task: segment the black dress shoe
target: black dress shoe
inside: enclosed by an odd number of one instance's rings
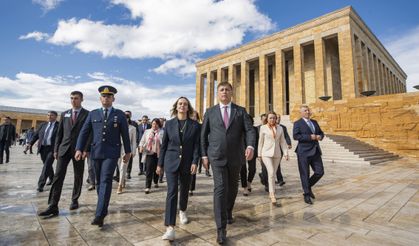
[[[131,179],[131,175],[129,173],[127,176],[127,179]]]
[[[265,191],[268,192],[269,192],[269,187],[265,186]]]
[[[45,184],[47,185],[51,185],[52,184],[52,180],[50,180]]]
[[[286,184],[284,181],[280,181],[282,182],[279,182],[279,186],[282,186]]]
[[[309,195],[305,195],[304,198],[305,203],[309,204],[313,204],[311,200]]]
[[[315,196],[311,190],[309,193],[309,196],[313,199],[315,199]]]
[[[90,191],[95,189],[95,186],[94,185],[90,185],[88,188],[89,192]]]
[[[95,217],[93,221],[92,220],[91,225],[97,225],[98,227],[102,227],[104,223],[104,218],[99,217]]]
[[[227,220],[227,224],[233,224],[235,221],[235,219],[233,218],[228,218]]]
[[[74,210],[79,208],[79,204],[78,201],[72,201],[72,202],[69,208],[70,210]]]
[[[43,192],[44,191],[43,188],[39,187],[40,188],[37,188],[38,193],[39,192]]]
[[[225,243],[226,243],[226,231],[224,230],[217,230],[217,243],[221,245]]]
[[[115,176],[113,178],[114,181],[119,182],[119,177]]]
[[[46,210],[39,213],[38,215],[41,216],[57,216],[59,213],[58,207],[49,206]]]

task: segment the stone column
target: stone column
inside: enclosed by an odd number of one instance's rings
[[[376,69],[378,73],[378,81],[377,85],[378,85],[377,95],[382,95],[383,93],[383,84],[382,69],[381,62],[378,58],[377,56],[376,63]]]
[[[16,133],[19,133],[20,134],[22,129],[21,128],[22,123],[22,119],[17,119],[16,126]]]
[[[241,63],[241,71],[240,90],[240,105],[246,108],[247,112],[249,112],[249,77],[248,79],[249,71],[249,65],[247,61],[246,60],[242,60]]]
[[[299,43],[295,45],[294,45],[293,49],[294,57],[294,90],[290,92],[290,112],[292,112],[294,108],[296,108],[303,104],[303,86],[302,88],[303,82],[303,76],[302,53],[302,49],[300,44]]]
[[[222,69],[220,68],[218,68],[217,71],[216,79],[217,83],[217,85],[222,82]]]
[[[371,50],[369,49],[367,49],[368,66],[369,74],[369,90],[376,90],[375,81],[375,74],[373,62],[373,54]]]
[[[260,55],[259,58],[259,91],[255,92],[259,94],[259,108],[258,113],[255,108],[255,115],[260,115],[260,114],[268,112],[268,83],[267,78],[268,80],[267,72],[268,64],[268,60],[265,55]]]
[[[212,72],[210,71],[212,70],[208,70],[207,73],[207,80],[206,103],[206,107],[208,108],[214,105],[214,77]]]
[[[228,68],[228,76],[227,81],[231,84],[233,85],[233,69],[234,65],[232,64],[233,65],[229,65]]]
[[[354,50],[355,56],[354,54],[354,59],[356,62],[356,74],[355,79],[356,77],[355,90],[355,95],[358,96],[359,96],[361,91],[362,91],[363,86],[363,77],[364,77],[363,73],[363,69],[362,65],[363,63],[361,46],[361,42],[359,38],[355,39],[354,37],[354,46],[355,52]]]
[[[350,28],[348,26],[348,29],[339,33],[338,34],[338,44],[340,64],[340,69],[342,92],[342,99],[351,98],[357,97],[355,90],[354,63],[354,57],[352,47],[352,43],[353,36]]]
[[[370,87],[369,68],[368,70],[369,65],[368,62],[368,58],[367,45],[366,47],[365,43],[363,47],[361,43],[362,62],[363,72],[363,85],[361,89],[361,93],[363,91],[368,91]]]
[[[197,71],[196,78],[196,97],[195,110],[200,114],[198,115],[203,115],[204,109],[203,110],[204,94],[204,86],[202,77],[203,77],[200,71]]]
[[[387,75],[387,71],[386,67],[384,63],[382,63],[382,67],[383,81],[383,93],[384,95],[388,94],[388,90],[387,79],[388,81]]]
[[[374,79],[375,85],[374,89],[376,90],[375,96],[380,95],[380,85],[379,72],[377,62],[378,64],[378,59],[374,53],[373,55],[373,63]]]
[[[285,98],[284,93],[284,60],[283,53],[280,49],[275,52],[275,75],[273,78],[273,103],[274,111],[282,115],[285,113],[284,106],[284,102]]]
[[[32,125],[30,126],[34,127],[35,131],[36,129],[37,120],[35,119],[32,120]]]
[[[327,90],[327,86],[325,76],[325,68],[324,64],[325,56],[325,51],[324,42],[322,38],[320,37],[321,38],[317,38],[314,40],[314,44],[315,66],[315,79],[316,97],[316,101],[320,101],[319,97],[329,95],[327,96],[332,96],[330,92]]]

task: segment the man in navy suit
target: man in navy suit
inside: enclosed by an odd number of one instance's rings
[[[112,177],[116,167],[119,158],[121,154],[121,138],[122,138],[125,154],[122,159],[126,164],[129,160],[131,155],[131,151],[128,128],[128,123],[124,112],[118,109],[113,108],[112,105],[115,99],[114,96],[118,91],[112,86],[100,86],[99,90],[102,107],[94,110],[89,113],[78,138],[76,148],[75,159],[80,161],[83,157],[83,153],[91,133],[92,139],[90,150],[91,160],[94,164],[96,176],[98,200],[97,204],[95,217],[91,224],[102,227],[104,219],[108,212],[108,208],[112,190]]]
[[[27,148],[29,148],[38,140],[38,149],[37,153],[41,155],[41,159],[43,163],[43,168],[40,176],[38,182],[38,187],[37,191],[42,192],[46,182],[47,178],[49,178],[49,184],[52,182],[54,175],[53,167],[54,157],[53,155],[55,143],[59,122],[56,121],[58,115],[56,111],[48,111],[48,122],[42,123],[39,128],[35,133],[32,138]]]
[[[299,172],[303,190],[304,190],[304,201],[308,204],[312,204],[311,198],[316,199],[312,191],[312,187],[317,183],[324,174],[323,162],[321,157],[322,153],[319,143],[323,138],[324,134],[316,120],[310,119],[311,113],[308,106],[303,105],[300,109],[301,118],[294,123],[293,132],[293,138],[299,142],[295,151],[297,153]],[[313,170],[313,175],[309,178],[310,172],[309,165]]]

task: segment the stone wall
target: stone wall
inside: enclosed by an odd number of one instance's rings
[[[309,104],[313,114],[313,118],[317,120],[325,133],[331,134],[342,135],[353,137],[388,151],[404,156],[419,158],[419,92],[357,98],[344,100],[325,102],[320,102]],[[299,108],[294,107],[291,116],[291,120],[294,121],[299,118]]]

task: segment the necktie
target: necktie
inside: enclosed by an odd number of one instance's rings
[[[74,125],[77,119],[77,111],[73,111],[72,122]]]
[[[108,110],[106,107],[104,111],[105,112],[104,116],[105,122],[107,120],[108,116]]]
[[[45,135],[43,140],[43,144],[41,145],[48,145],[48,140],[50,131],[52,127],[51,128],[52,124],[53,123],[48,123],[47,130],[46,128]]]
[[[224,106],[224,114],[223,119],[225,128],[227,129],[228,127],[229,121],[229,117],[227,109],[228,109],[228,106]]]
[[[315,134],[315,128],[313,124],[310,120],[308,120],[309,126],[313,134],[314,132]]]

